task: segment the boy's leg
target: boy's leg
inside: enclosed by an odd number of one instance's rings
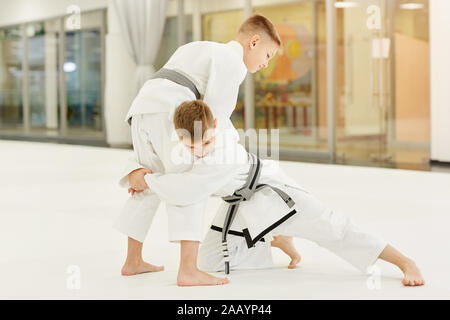
[[[196,241],[180,241],[180,263],[178,276],[177,281],[178,286],[198,286],[217,285],[221,285],[229,283],[229,280],[226,278],[221,278],[213,276],[200,270],[197,265],[197,261],[199,245],[200,242]]]
[[[301,260],[301,256],[298,252],[295,246],[292,236],[287,236],[279,235],[273,237],[274,239],[271,243],[271,247],[275,247],[280,249],[291,258],[291,262],[288,266],[289,269],[294,269]]]
[[[273,262],[271,246],[269,242],[258,242],[253,248],[249,249],[246,242],[245,237],[236,235],[229,234],[227,239],[231,270],[254,269],[264,269],[273,267]],[[213,229],[209,229],[204,240],[202,242],[199,249],[199,266],[204,270],[215,272],[224,272],[225,266],[222,244],[222,233]],[[226,214],[228,205],[222,205],[215,217],[213,225],[217,227],[223,225],[224,215]],[[232,225],[232,230],[240,230],[239,226]]]
[[[256,269],[269,268],[273,267],[273,261],[270,247],[275,247],[280,249],[292,259],[288,267],[290,269],[295,269],[301,260],[301,256],[296,249],[293,241],[293,237],[287,236],[275,236],[273,241],[269,244],[261,242],[257,244],[254,248],[249,249],[245,240],[243,237],[228,235],[228,246],[230,258],[230,267],[232,270],[247,269]],[[222,244],[221,233],[216,231],[210,230],[205,239],[200,246],[199,255],[199,264],[202,269],[210,271],[224,271],[224,258],[222,250]]]
[[[164,266],[157,266],[147,263],[143,260],[142,253],[143,243],[132,238],[128,236],[128,248],[126,261],[122,269],[121,273],[125,276],[129,276],[143,273],[154,272],[158,272],[164,270]]]
[[[258,242],[254,248],[249,249],[245,239],[243,236],[228,234],[228,250],[230,258],[230,266],[231,270],[246,269],[261,269],[273,267],[272,251],[270,247],[275,247],[280,249],[292,258],[288,268],[293,269],[301,261],[301,256],[297,251],[293,242],[293,237],[285,236],[275,236],[272,242],[269,236],[264,242]],[[224,271],[224,260],[222,244],[222,233],[213,229],[209,229],[204,240],[202,242],[199,249],[199,264],[202,269],[210,271]],[[223,224],[229,205],[223,202],[217,212],[212,225],[220,228]],[[239,217],[239,212],[231,227],[231,230],[241,230],[243,221]]]
[[[216,277],[205,273],[199,270],[197,262],[198,256],[198,251],[200,242],[203,238],[203,234],[205,203],[203,202],[198,204],[183,207],[171,205],[166,203],[166,208],[168,216],[168,224],[169,228],[168,233],[170,242],[180,243],[180,263],[177,283],[181,286],[193,286],[216,285],[225,284],[229,283],[229,279]]]
[[[405,274],[404,278],[401,282],[406,286],[417,286],[424,285],[425,281],[422,276],[420,271],[413,260],[405,256],[397,250],[388,244],[379,256],[378,258],[382,260],[386,261],[395,265]]]
[[[224,258],[222,248],[222,244],[221,233],[213,230],[209,230],[206,235],[199,247],[199,255],[198,257],[199,267],[203,270],[210,272],[219,272],[224,270]],[[230,259],[233,259],[232,253],[229,246],[230,255]]]
[[[160,203],[159,197],[155,194],[147,190],[142,193],[131,196],[127,201],[120,215],[114,225],[117,230],[127,236],[128,247],[126,260],[122,268],[122,275],[133,275],[141,273],[159,271],[163,270],[163,267],[154,266],[144,261],[142,255],[143,244],[156,212]],[[164,168],[148,138],[145,128],[146,124],[142,116],[137,116],[132,118],[131,132],[134,151],[134,157],[130,162],[129,168],[132,168],[141,166],[159,172],[163,171]],[[129,184],[126,175],[130,169],[127,169],[121,183]]]
[[[311,194],[304,190],[289,187],[287,191],[290,196],[294,199],[298,207],[298,213],[289,219],[273,231],[273,235],[280,235],[293,236],[307,239],[313,241],[344,259],[363,272],[367,272],[367,268],[374,264],[377,259],[382,259],[391,263],[399,267],[403,272],[405,276],[402,282],[406,285],[422,284],[423,280],[415,264],[409,259],[405,257],[383,240],[371,234],[362,231],[347,217],[339,213],[328,208]]]
[[[185,207],[177,206],[173,206],[166,203],[166,210],[168,218],[169,237],[169,241],[174,242],[179,242],[181,246],[180,251],[181,255],[180,266],[178,277],[178,284],[184,286],[216,285],[229,283],[228,279],[215,277],[207,274],[199,270],[197,264],[198,250],[199,244],[203,236],[203,219],[205,207],[205,203]],[[146,136],[146,145],[153,148],[153,158],[158,157],[153,162],[157,163],[164,166],[164,172],[168,173],[181,172],[188,170],[193,166],[189,163],[177,163],[180,160],[172,157],[178,153],[173,150],[180,146],[178,136],[173,134],[174,130],[173,121],[169,118],[167,114],[158,114],[154,115],[144,115],[140,117],[142,131]]]
[[[159,206],[160,201],[156,194],[145,191],[145,192],[131,196],[127,201],[120,215],[116,221],[114,226],[118,231],[127,236],[127,255],[126,260],[122,268],[122,275],[128,276],[148,272],[162,271],[163,268],[154,266],[144,261],[142,255],[143,243],[149,230],[156,212]]]

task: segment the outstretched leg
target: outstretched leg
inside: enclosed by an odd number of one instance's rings
[[[301,260],[301,255],[300,255],[295,247],[294,243],[293,238],[292,236],[284,236],[280,235],[278,236],[274,236],[274,240],[271,242],[271,246],[274,247],[279,248],[291,258],[291,262],[288,266],[289,269],[294,269]]]
[[[412,259],[408,258],[391,246],[387,245],[385,249],[380,253],[379,259],[386,261],[395,265],[402,271],[404,275],[404,279],[402,281],[403,285],[408,286],[421,286],[425,284],[424,279],[415,263]]]
[[[146,273],[151,272],[158,272],[164,270],[164,266],[155,266],[144,261],[142,257],[142,253],[143,243],[129,237],[128,238],[128,248],[126,261],[120,273],[124,276],[130,276],[138,274]]]
[[[213,276],[198,269],[197,263],[198,251],[200,242],[196,241],[180,241],[180,263],[178,276],[177,281],[178,286],[198,286],[221,285],[228,284],[229,280],[226,278],[221,278]]]
[[[329,208],[314,196],[308,192],[293,188],[289,188],[288,193],[295,201],[298,204],[299,214],[295,215],[274,230],[273,234],[299,237],[312,241],[325,248],[344,259],[362,272],[367,272],[367,268],[372,265],[378,259],[382,259],[395,265],[403,271],[404,275],[402,282],[404,286],[419,286],[424,284],[424,280],[419,270],[413,260],[404,256],[382,239],[376,236],[359,229],[350,218],[340,213]]]

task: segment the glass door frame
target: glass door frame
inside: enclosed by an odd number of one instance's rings
[[[326,151],[316,150],[292,150],[280,148],[279,152],[280,156],[280,160],[298,160],[315,161],[332,163],[336,163],[336,128],[335,121],[336,107],[336,52],[336,34],[337,22],[336,15],[335,0],[325,0],[326,28],[326,55],[327,67],[326,71],[327,83],[327,143],[328,147]],[[313,28],[315,31],[315,38],[318,33],[317,16],[317,0],[298,0],[301,2],[312,2],[313,12]],[[317,102],[317,86],[315,72],[313,72],[312,83],[312,89],[313,95],[312,100]],[[314,68],[317,68],[317,55],[317,44],[314,40]],[[244,0],[247,2],[251,4],[251,0]],[[246,91],[246,95],[251,93]]]
[[[59,18],[59,25],[60,39],[58,52],[60,69],[59,72],[59,84],[60,90],[59,95],[60,101],[59,105],[60,109],[60,136],[65,137],[72,136],[68,133],[67,116],[68,105],[67,102],[67,96],[66,75],[63,67],[66,60],[66,31],[70,31],[65,29],[65,20],[68,16],[66,15]],[[107,27],[106,23],[107,19],[107,9],[94,9],[96,10],[84,11],[80,14],[87,13],[96,12],[100,11],[102,16],[100,27],[101,64],[100,87],[100,101],[101,123],[102,128],[100,132],[102,135],[102,140],[106,142],[106,126],[104,98],[105,88],[106,46],[106,40]],[[83,30],[82,26],[79,30]]]
[[[326,21],[327,53],[326,57],[327,61],[327,111],[328,147],[328,155],[330,163],[336,163],[336,111],[337,103],[336,105],[337,89],[337,67],[336,63],[337,59],[337,14],[335,4],[335,0],[326,0]]]

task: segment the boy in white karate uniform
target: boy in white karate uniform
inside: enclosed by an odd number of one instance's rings
[[[193,164],[185,161],[177,163],[181,151],[177,147],[178,138],[173,139],[173,112],[180,103],[201,97],[211,108],[224,129],[232,126],[230,117],[236,105],[239,88],[248,71],[253,73],[266,66],[280,46],[281,41],[273,25],[265,18],[259,15],[255,15],[246,20],[241,27],[235,41],[224,44],[205,41],[188,43],[177,50],[164,67],[173,77],[169,79],[164,76],[147,81],[133,102],[126,119],[130,122],[135,155],[127,167],[121,180],[121,186],[130,187],[131,195],[115,224],[116,229],[128,236],[128,245],[127,258],[122,270],[122,275],[131,275],[147,272],[161,271],[163,268],[146,263],[142,257],[142,246],[160,202],[158,195],[149,190],[135,196],[134,191],[142,191],[146,185],[142,181],[144,175],[151,170],[155,172],[168,173],[182,172],[191,169]],[[200,271],[197,267],[198,244],[203,237],[203,221],[205,205],[205,198],[188,206],[171,205],[169,202],[166,207],[169,227],[169,241],[180,242],[181,256],[177,284],[183,286],[224,284],[229,281],[225,278],[218,278]]]
[[[300,237],[313,241],[344,259],[358,269],[364,272],[379,259],[392,263],[401,269],[404,274],[403,285],[408,286],[424,285],[424,280],[414,261],[406,257],[383,240],[358,228],[351,219],[329,208],[282,172],[275,161],[263,160],[259,184],[271,185],[285,192],[295,203],[290,205],[271,189],[264,189],[253,194],[250,199],[241,203],[231,227],[228,243],[231,268],[262,268],[271,266],[270,244],[273,237],[279,235]],[[238,144],[233,132],[215,131],[217,123],[208,107],[202,101],[184,102],[176,111],[174,121],[182,143],[195,157],[194,165],[191,171],[177,174],[147,174],[144,178],[148,187],[164,201],[176,205],[187,206],[206,198],[212,194],[224,197],[232,194],[243,186],[247,178],[250,166],[248,154],[242,146]],[[211,271],[219,271],[224,269],[224,257],[222,251],[221,228],[224,224],[228,204],[224,203],[219,209],[212,226],[200,248],[199,263],[202,268]],[[202,131],[193,132],[195,121],[199,122]],[[295,250],[291,244],[283,245],[283,251]]]

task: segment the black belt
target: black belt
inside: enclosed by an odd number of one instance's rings
[[[226,202],[230,204],[226,216],[222,230],[222,248],[225,260],[225,273],[229,275],[229,263],[230,261],[227,242],[227,235],[230,229],[241,202],[249,200],[253,195],[255,193],[265,188],[270,188],[280,196],[290,209],[295,205],[295,203],[292,198],[282,190],[273,186],[266,184],[258,184],[259,178],[261,172],[262,166],[260,159],[256,156],[249,153],[251,167],[250,168],[246,183],[243,187],[235,191],[233,195],[221,198]],[[257,236],[257,239],[251,239],[247,229],[244,233],[249,248],[253,247],[262,237],[274,228],[268,228],[264,234]],[[286,219],[297,212],[294,209],[287,217]]]

